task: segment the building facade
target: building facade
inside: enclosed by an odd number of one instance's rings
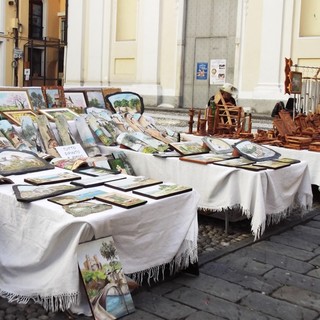
[[[0,66],[4,71],[0,76],[0,86],[20,85],[60,84],[70,87],[119,87],[123,90],[136,92],[143,96],[145,104],[149,106],[204,107],[210,96],[216,92],[223,81],[231,82],[239,89],[238,104],[258,112],[270,112],[277,100],[285,101],[291,96],[284,91],[285,69],[285,58],[291,58],[293,62],[292,70],[303,72],[304,84],[304,105],[308,99],[310,111],[319,101],[317,71],[320,66],[319,48],[320,33],[318,20],[320,16],[320,4],[318,0],[129,0],[76,0],[54,1],[44,0],[16,1],[0,0],[0,41]],[[22,49],[24,56],[20,59],[13,58],[14,53],[20,54],[15,48]],[[41,25],[42,35],[37,34],[37,23]],[[215,75],[217,65],[222,68]],[[39,4],[43,11],[37,11]]]

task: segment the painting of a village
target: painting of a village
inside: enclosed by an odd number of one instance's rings
[[[129,288],[127,279],[123,272],[122,265],[119,259],[113,239],[110,235],[109,237],[79,244],[78,249],[78,261],[81,275],[95,320],[106,320],[117,319],[135,311],[134,305]]]

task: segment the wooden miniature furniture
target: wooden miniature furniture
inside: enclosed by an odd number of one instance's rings
[[[238,132],[242,131],[241,130],[241,119],[243,112],[243,108],[239,106],[227,105],[217,105],[216,108],[214,123],[214,133],[217,134],[230,134]]]

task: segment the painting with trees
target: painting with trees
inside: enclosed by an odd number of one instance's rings
[[[113,238],[111,236],[84,243],[79,244],[77,253],[80,272],[91,308],[92,314],[96,320],[117,319],[135,311],[127,279],[123,271],[122,265],[118,256]]]

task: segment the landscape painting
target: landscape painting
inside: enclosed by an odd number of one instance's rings
[[[47,108],[45,98],[42,91],[41,87],[31,87],[26,89],[31,103],[32,108],[34,111],[38,111],[40,109]]]
[[[117,319],[135,311],[134,305],[127,280],[112,237],[107,237],[79,244],[77,252],[78,258],[78,263],[81,275],[94,319],[99,320]]]
[[[26,90],[22,89],[0,89],[0,111],[13,110],[31,109],[31,106],[29,98]]]
[[[87,101],[87,105],[90,109],[90,107],[101,108],[106,108],[106,104],[105,103],[103,94],[101,90],[86,90],[85,93]]]

